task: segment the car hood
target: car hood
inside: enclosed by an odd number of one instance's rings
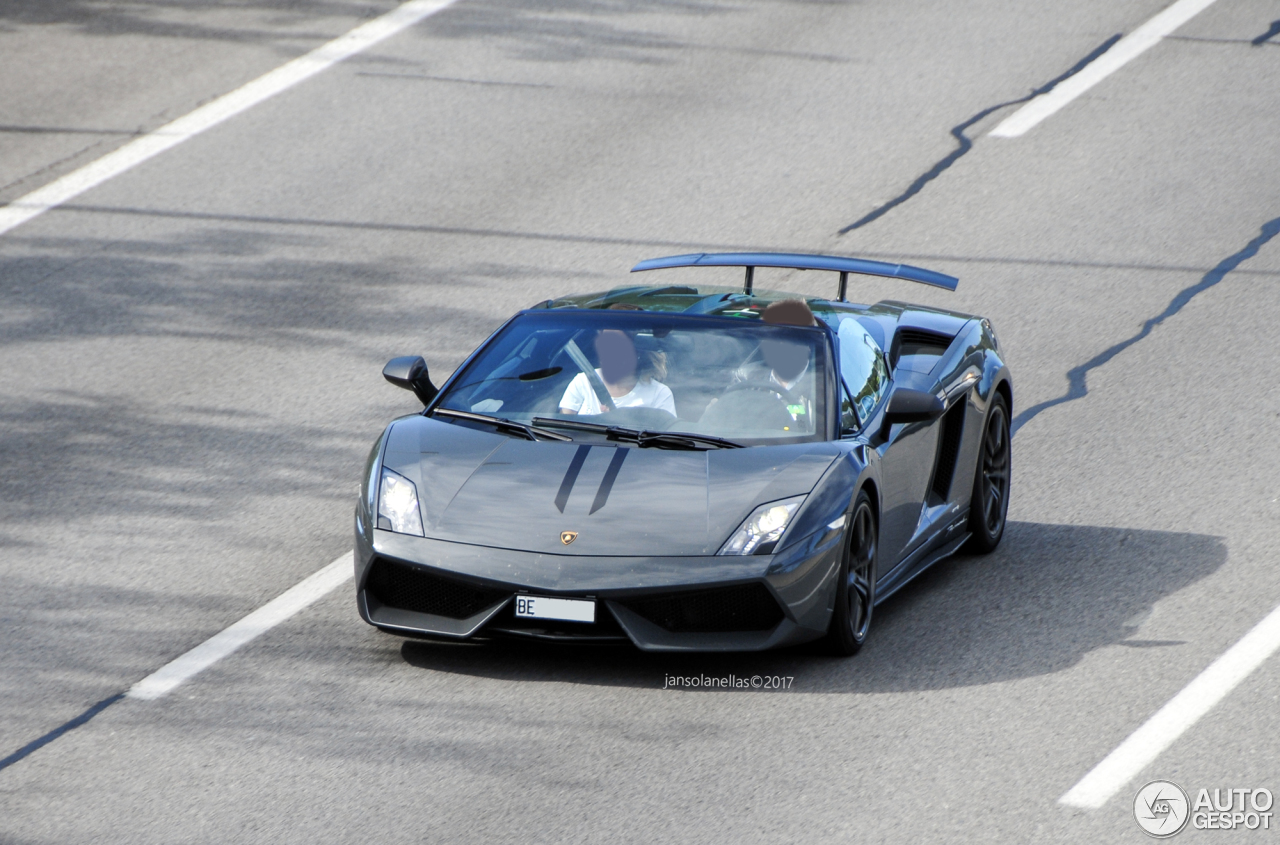
[[[419,416],[395,422],[389,435],[383,464],[413,480],[417,486],[427,538],[535,552],[572,555],[713,555],[758,503],[809,493],[838,454],[835,444],[823,443],[693,451],[625,447],[601,442],[531,442]],[[562,541],[562,531],[577,534],[569,544]]]

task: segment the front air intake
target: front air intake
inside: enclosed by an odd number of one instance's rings
[[[377,557],[372,564],[365,588],[370,596],[387,607],[457,619],[466,619],[501,602],[509,596],[508,592],[473,585],[439,576],[417,567]]]
[[[620,602],[626,607],[659,627],[674,633],[760,631],[772,629],[784,618],[783,612],[766,587],[758,582],[740,586],[673,593],[632,599]]]

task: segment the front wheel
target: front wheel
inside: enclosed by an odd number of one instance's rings
[[[869,496],[860,490],[855,502],[846,538],[843,559],[837,583],[835,608],[827,635],[827,644],[832,652],[841,655],[854,655],[866,640],[874,606],[878,543],[877,527]]]
[[[962,551],[977,554],[991,553],[999,544],[1005,527],[1010,492],[1011,448],[1008,405],[1002,394],[994,392],[982,437],[970,505],[969,530],[971,536]]]

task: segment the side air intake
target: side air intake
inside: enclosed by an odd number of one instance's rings
[[[941,421],[941,430],[939,436],[939,451],[931,491],[940,503],[947,500],[950,490],[958,458],[967,403],[963,398],[958,401],[946,412]]]
[[[910,364],[909,368],[928,372],[928,366],[920,367],[922,363],[935,361],[944,354],[954,338],[950,336],[922,329],[907,327],[900,327],[895,334],[889,352],[890,365],[895,368],[901,363]]]

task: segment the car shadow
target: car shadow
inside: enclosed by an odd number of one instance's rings
[[[956,557],[934,567],[877,609],[870,641],[854,659],[829,657],[812,645],[751,654],[650,654],[626,646],[585,646],[499,640],[483,643],[454,644],[412,640],[404,642],[400,654],[409,665],[434,671],[497,679],[662,689],[672,676],[748,679],[790,676],[792,693],[889,692],[963,687],[1048,674],[1076,665],[1088,652],[1114,644],[1143,648],[1176,648],[1181,642],[1134,639],[1132,635],[1156,602],[1215,572],[1228,557],[1222,538],[1195,534],[1117,528],[1010,522],[1000,549],[988,557]]]

